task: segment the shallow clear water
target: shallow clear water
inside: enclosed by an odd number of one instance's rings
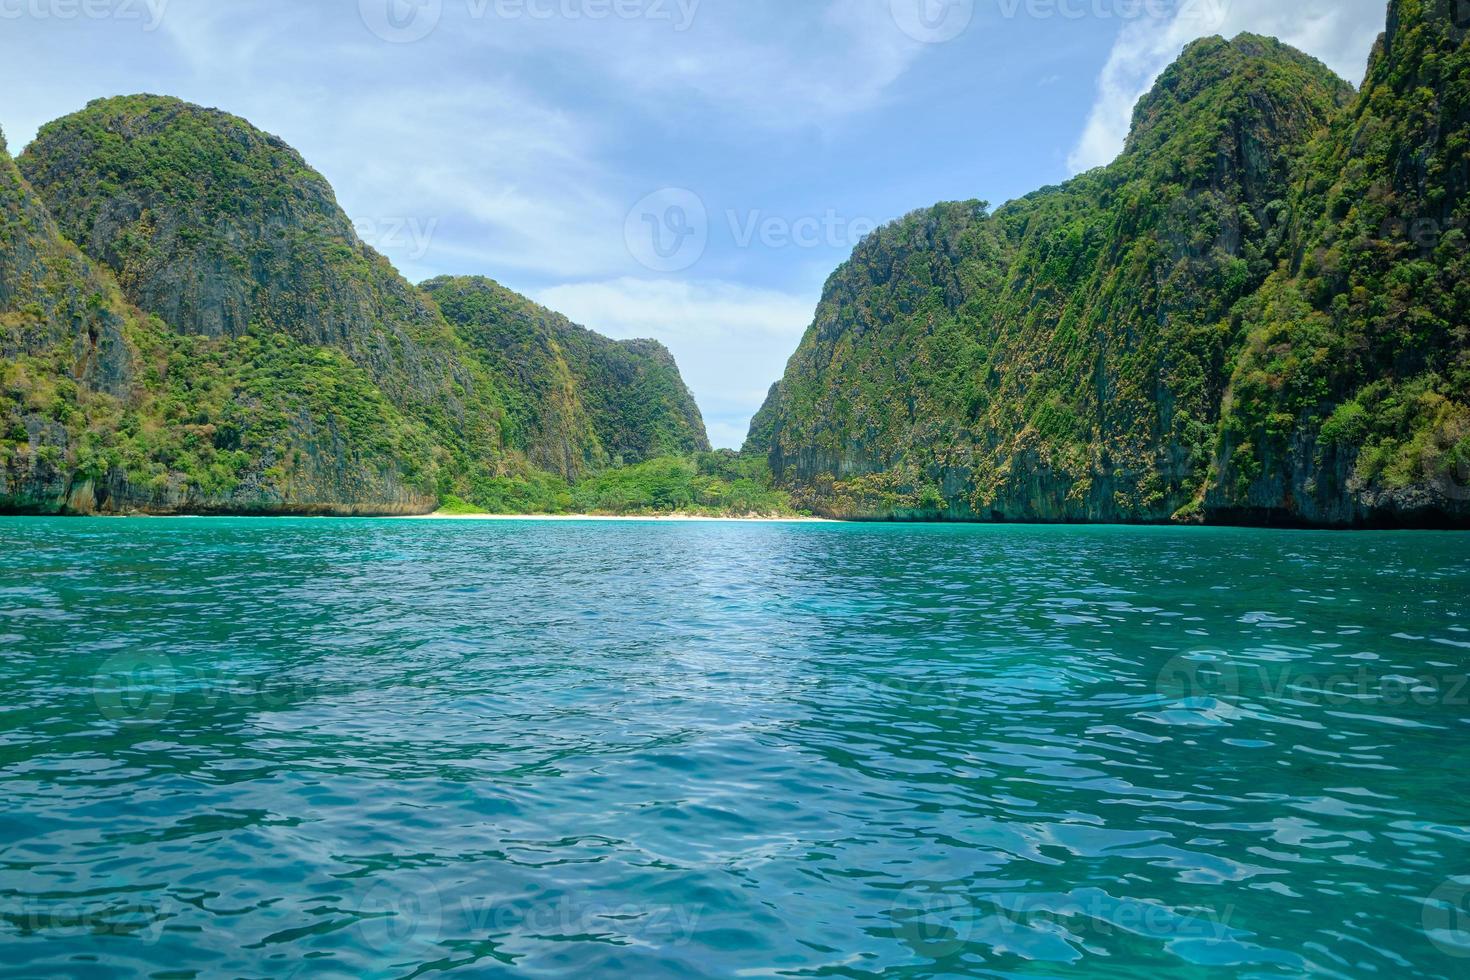
[[[1470,976],[1470,536],[1087,528],[250,521],[0,521],[0,973],[90,976],[388,977],[457,969],[476,976],[1082,976]]]

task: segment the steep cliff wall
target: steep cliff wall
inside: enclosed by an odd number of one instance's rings
[[[533,464],[571,479],[606,466],[709,450],[702,416],[667,349],[653,340],[615,341],[594,333],[488,279],[478,277],[444,278],[425,283],[423,287],[501,383],[508,407],[509,422]]]
[[[707,447],[702,422],[667,351],[602,339],[500,289],[499,308],[523,313],[451,326],[436,303],[358,239],[325,180],[283,142],[228,114],[161,96],[106,99],[45,127],[18,164],[0,147],[0,511],[385,514],[428,512],[448,495],[493,502],[610,464]],[[543,337],[530,337],[521,321],[528,316],[546,325]]]
[[[991,212],[981,201],[937,206],[877,231],[829,281],[814,323],[753,426],[748,450],[767,454],[779,483],[823,513],[868,518],[1151,522],[1211,520],[1330,525],[1467,523],[1470,513],[1454,482],[1463,465],[1464,351],[1463,236],[1453,229],[1422,255],[1393,243],[1392,213],[1427,214],[1452,226],[1464,213],[1466,49],[1447,4],[1402,0],[1392,6],[1390,30],[1360,95],[1313,59],[1265,37],[1209,38],[1191,45],[1138,106],[1125,152],[1115,163]],[[1398,392],[1358,406],[1386,419],[1406,400],[1416,400],[1437,423],[1393,423],[1408,449],[1388,447],[1360,424],[1353,393],[1376,383]],[[1379,318],[1363,331],[1403,341],[1350,362],[1345,349],[1369,351],[1336,320],[1337,346],[1321,341],[1321,321],[1355,317],[1359,302]],[[1327,285],[1301,283],[1325,266],[1335,270]]]

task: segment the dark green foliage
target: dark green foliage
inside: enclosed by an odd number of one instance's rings
[[[995,210],[977,202],[940,205],[877,231],[829,281],[817,318],[753,426],[748,449],[768,455],[778,481],[809,507],[843,515],[972,519],[1158,521],[1214,516],[1348,525],[1425,507],[1460,512],[1465,500],[1383,501],[1371,488],[1425,484],[1411,473],[1416,458],[1442,473],[1441,457],[1465,437],[1467,287],[1465,274],[1466,88],[1464,31],[1453,28],[1443,0],[1401,0],[1392,6],[1393,31],[1361,96],[1315,61],[1271,39],[1248,35],[1195,42],[1138,106],[1126,152],[1114,163]],[[1378,230],[1394,214],[1431,217],[1445,230],[1427,247],[1385,242]],[[1362,411],[1336,409],[1375,379],[1390,386]],[[1323,450],[1314,434],[1329,417],[1333,449]]]
[[[570,490],[566,481],[557,475],[538,471],[533,471],[522,475],[510,476],[483,477],[474,481],[471,490],[471,503],[486,513],[512,515],[549,514],[565,514],[573,507]]]
[[[475,473],[504,467],[503,409],[496,386],[438,312],[381,257],[359,241],[326,182],[283,142],[228,114],[157,96],[135,96],[94,101],[83,111],[46,125],[18,163],[68,237],[114,273],[128,299],[181,333],[230,338],[284,334],[305,347],[340,349],[404,415],[431,431],[445,455],[424,464],[444,467],[444,478],[459,488]]]
[[[1336,482],[1304,488],[1310,497],[1349,483],[1390,506],[1461,507],[1470,499],[1470,470],[1464,466],[1464,448],[1470,436],[1470,258],[1465,235],[1470,220],[1470,50],[1448,0],[1398,0],[1391,11],[1389,30],[1375,53],[1361,97],[1329,134],[1310,148],[1287,216],[1293,248],[1264,288],[1236,311],[1241,344],[1220,439],[1221,482],[1212,499],[1218,506],[1248,509],[1282,505],[1279,470],[1335,470]],[[1305,504],[1328,510],[1331,499],[1307,500]]]
[[[503,513],[565,512],[573,503],[566,479],[619,462],[708,448],[701,419],[668,351],[650,342],[615,344],[491,284],[463,288],[452,326],[433,300],[403,280],[386,260],[359,242],[324,180],[285,144],[232,116],[166,98],[138,96],[97,101],[82,112],[46,126],[20,162],[29,181],[0,148],[0,509],[167,512],[403,513],[431,511],[441,500]]]
[[[488,479],[475,484],[472,501],[453,496],[445,498],[441,514],[559,515],[576,514],[627,516],[675,514],[720,517],[781,517],[797,515],[787,495],[773,488],[770,472],[764,460],[727,451],[658,458],[633,465],[597,471],[570,485],[559,477],[544,473]]]
[[[583,328],[486,278],[444,278],[425,283],[423,287],[496,376],[505,394],[511,430],[535,465],[573,479],[592,469],[709,449],[701,415],[668,351],[654,340],[613,341]]]
[[[425,428],[404,418],[363,371],[336,349],[306,347],[283,335],[218,340],[196,337],[168,337],[160,365],[146,369],[147,413],[165,424],[156,430],[142,421],[121,426],[117,456],[108,462],[121,468],[130,484],[166,487],[173,474],[182,474],[188,486],[203,498],[230,494],[246,479],[258,482],[265,494],[290,500],[294,490],[310,488],[304,497],[322,496],[318,485],[340,468],[393,480],[423,499],[433,497],[434,442]]]
[[[572,491],[572,506],[579,513],[628,515],[681,513],[717,516],[787,516],[795,514],[787,496],[771,488],[769,474],[762,461],[738,456],[731,452],[705,452],[694,456],[662,458],[593,475],[580,482]]]

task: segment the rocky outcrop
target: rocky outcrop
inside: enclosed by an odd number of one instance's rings
[[[869,236],[828,282],[814,323],[753,426],[747,450],[767,455],[779,484],[821,514],[864,518],[1082,522],[1208,521],[1333,526],[1466,524],[1467,399],[1464,237],[1452,230],[1418,255],[1384,242],[1378,227],[1393,210],[1457,222],[1465,204],[1465,45],[1442,3],[1401,0],[1361,95],[1314,60],[1266,37],[1210,38],[1192,44],[1137,107],[1128,146],[1116,163],[992,211],[982,202],[951,203],[916,213]],[[1359,328],[1347,329],[1357,303],[1374,309]],[[1416,187],[1383,208],[1387,187]]]
[[[702,417],[667,348],[652,340],[615,341],[588,330],[489,279],[478,277],[444,277],[424,283],[423,288],[499,381],[506,397],[508,425],[534,465],[572,479],[603,467],[710,450]]]
[[[612,461],[705,447],[703,425],[667,351],[601,339],[537,309],[559,351],[546,358],[509,318],[474,324],[468,338],[446,320],[438,304],[358,239],[326,182],[283,142],[228,114],[158,96],[105,99],[45,127],[17,164],[0,147],[0,511],[293,514],[397,514],[431,512],[445,496],[502,501],[522,483],[544,489],[550,472],[570,478]]]
[[[181,333],[221,339],[278,332],[303,345],[339,349],[370,375],[374,384],[410,418],[437,429],[460,471],[496,469],[503,454],[499,393],[435,309],[380,256],[360,241],[326,181],[284,142],[231,115],[164,97],[133,96],[98,100],[80,112],[44,126],[20,159],[21,171],[45,201],[66,236],[114,273],[130,301]]]
[[[286,341],[265,344],[249,339],[184,337],[128,304],[112,276],[66,239],[44,203],[0,146],[0,496],[0,511],[45,513],[421,513],[435,509],[438,499],[419,466],[402,461],[428,444],[347,359]]]
[[[1470,255],[1470,55],[1463,6],[1449,0],[1398,0],[1390,6],[1388,30],[1375,49],[1360,98],[1304,156],[1287,219],[1291,247],[1282,266],[1239,311],[1239,349],[1225,402],[1214,480],[1205,497],[1206,509],[1226,519],[1292,519],[1326,525],[1470,524]]]
[[[40,199],[22,178],[0,136],[0,505],[48,511],[63,505],[70,492],[70,463],[89,411],[112,411],[129,395],[136,372],[135,355],[128,338],[128,321],[133,317],[110,280],[62,236]]]
[[[0,135],[0,254],[0,314],[4,328],[0,335],[0,357],[42,354],[65,347],[79,381],[94,389],[117,395],[129,390],[133,367],[124,328],[130,314],[108,277],[100,274],[93,264],[63,237],[43,203],[21,177]]]

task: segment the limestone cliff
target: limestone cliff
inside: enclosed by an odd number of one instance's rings
[[[555,326],[573,372],[496,332],[520,329],[509,320],[475,324],[467,337],[446,320],[438,304],[358,239],[327,182],[285,143],[228,114],[159,96],[106,99],[45,127],[17,164],[0,146],[0,511],[336,514],[424,513],[450,495],[492,506],[524,486],[555,496],[555,482],[610,463],[705,447],[703,424],[668,354]],[[556,415],[562,404],[579,406],[563,421]]]
[[[1115,163],[992,211],[982,202],[940,205],[878,230],[829,281],[814,322],[752,428],[748,450],[767,455],[779,483],[821,513],[868,518],[1106,522],[1235,521],[1339,526],[1470,523],[1464,412],[1468,399],[1464,247],[1467,70],[1464,37],[1444,0],[1398,0],[1361,94],[1314,60],[1266,37],[1209,38],[1191,45],[1138,106],[1125,151]],[[1427,217],[1444,229],[1429,248],[1414,248],[1402,228]]]
[[[659,343],[647,340],[615,341],[594,333],[488,279],[480,277],[442,278],[422,286],[500,382],[508,407],[508,423],[535,466],[573,478],[608,466],[710,450],[702,417],[669,352]]]

